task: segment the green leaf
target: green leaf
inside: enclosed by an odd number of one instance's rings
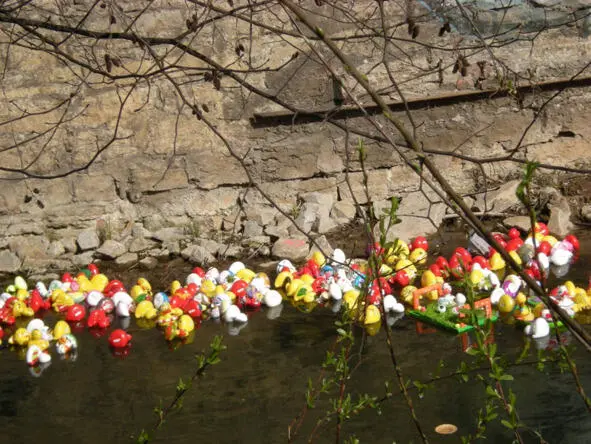
[[[512,424],[508,421],[503,419],[502,421],[501,419],[501,424],[502,424],[506,427],[511,430],[514,430],[514,425]]]
[[[139,444],[146,444],[149,442],[150,438],[149,434],[143,428],[139,435],[137,438],[136,443]]]
[[[495,356],[497,349],[497,344],[495,343],[491,343],[493,344],[489,344],[489,354],[491,359]]]
[[[499,416],[498,415],[497,413],[489,413],[486,417],[487,422],[490,422]]]
[[[480,351],[473,347],[470,347],[464,352],[471,356],[476,356],[480,354]]]
[[[497,392],[492,386],[488,385],[486,388],[486,392],[489,396],[497,398],[500,398],[500,396]]]
[[[512,375],[508,374],[502,374],[498,379],[502,381],[513,381],[514,379],[514,377]]]
[[[214,365],[222,361],[221,360],[219,357],[215,356],[216,357],[211,357],[207,359],[207,361],[210,365]]]

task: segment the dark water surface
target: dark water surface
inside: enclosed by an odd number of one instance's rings
[[[268,309],[250,314],[248,324],[236,335],[229,335],[227,325],[205,321],[196,332],[192,343],[171,349],[158,329],[140,330],[132,321],[133,347],[125,359],[114,357],[108,347],[107,336],[95,338],[86,330],[76,333],[80,347],[76,362],[61,361],[54,351],[52,365],[38,378],[33,377],[24,361],[9,350],[0,350],[0,442],[114,443],[127,442],[143,428],[151,428],[155,423],[154,407],[168,404],[173,397],[179,377],[187,381],[196,369],[194,354],[206,348],[214,335],[223,333],[228,350],[222,354],[222,362],[210,369],[186,395],[182,410],[171,414],[153,442],[286,443],[288,425],[304,406],[307,378],[318,379],[326,352],[334,345],[335,316],[330,310],[321,308],[306,315],[285,303],[281,315],[272,320]],[[572,375],[548,364],[539,372],[534,364],[522,364],[509,370],[516,380],[508,384],[517,394],[517,406],[523,422],[539,430],[549,443],[591,443],[591,417],[575,390]],[[459,442],[459,436],[474,432],[477,410],[484,405],[484,388],[474,380],[460,385],[454,377],[439,381],[420,398],[417,390],[411,390],[414,405],[425,432],[432,442]],[[462,349],[462,337],[438,332],[419,333],[415,322],[409,317],[395,323],[392,333],[395,352],[405,377],[426,380],[443,359],[446,365],[440,374],[452,373],[466,356]],[[342,438],[355,433],[363,443],[407,443],[420,441],[401,396],[397,395],[382,404],[382,415],[369,409],[343,425]],[[396,385],[384,331],[373,337],[366,337],[364,350],[359,354],[362,333],[358,330],[352,363],[361,362],[346,386],[354,394],[369,392],[381,396],[387,379]],[[499,350],[511,363],[518,357],[526,341],[522,333],[512,326],[499,324],[494,327]],[[591,362],[589,354],[565,334],[564,339],[571,342],[583,386],[591,393]],[[589,273],[591,237],[587,236],[581,257],[569,275],[579,286],[585,284]],[[329,408],[328,401],[321,402],[307,414],[295,442],[306,442],[319,416]],[[487,442],[511,442],[511,436],[500,425],[490,427]],[[442,423],[456,424],[459,430],[455,435],[444,436],[434,433],[434,427]],[[333,424],[318,435],[317,442],[335,442]],[[524,362],[535,361],[538,355],[533,343]],[[525,433],[526,442],[539,442],[532,435]],[[187,273],[183,270],[171,278],[184,279]],[[52,313],[47,323],[53,325]]]

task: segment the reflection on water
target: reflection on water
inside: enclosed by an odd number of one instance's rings
[[[334,314],[328,309],[318,309],[309,315],[301,313],[291,306],[284,306],[280,312],[265,310],[250,314],[249,321],[240,332],[230,332],[224,323],[203,322],[190,342],[177,348],[166,343],[158,329],[142,330],[132,321],[133,345],[127,357],[113,357],[105,337],[96,337],[86,330],[76,333],[80,347],[76,361],[54,360],[39,378],[32,377],[25,363],[13,352],[1,350],[0,395],[0,424],[3,442],[74,442],[81,443],[128,442],[130,436],[155,424],[153,408],[172,399],[179,377],[187,381],[195,370],[195,353],[206,349],[214,334],[224,333],[228,350],[222,354],[223,361],[209,370],[187,394],[181,411],[173,413],[158,434],[155,442],[277,443],[286,441],[288,425],[304,406],[308,378],[317,379],[326,353],[334,344]],[[511,385],[517,396],[517,404],[522,421],[540,431],[549,443],[574,443],[591,442],[591,418],[575,390],[570,373],[564,373],[548,362],[539,370],[535,363],[513,366],[511,372],[516,379]],[[446,378],[437,383],[420,398],[416,390],[410,390],[420,420],[431,442],[459,442],[458,435],[474,432],[475,412],[484,404],[484,389],[476,380],[460,385],[455,378]],[[394,347],[403,372],[410,380],[428,380],[442,358],[446,362],[441,374],[452,373],[466,356],[462,350],[472,339],[468,336],[456,336],[426,328],[418,329],[414,320],[404,317],[392,326]],[[417,434],[401,396],[395,396],[383,404],[382,416],[368,410],[344,424],[342,437],[356,435],[365,443],[417,442]],[[358,330],[353,356],[353,363],[361,362],[346,387],[354,393],[383,394],[385,380],[395,381],[384,332],[366,338],[364,350],[358,350],[363,334]],[[500,352],[512,363],[521,355],[526,339],[514,326],[496,324],[494,336]],[[331,407],[325,399],[307,414],[299,435],[299,442],[306,442],[318,416]],[[584,387],[591,391],[591,367],[588,353],[577,347],[573,352]],[[586,282],[590,255],[583,249],[583,254],[571,274],[577,282]],[[510,437],[502,425],[493,425],[487,434],[488,442],[509,442]],[[458,433],[450,436],[435,435],[434,428],[443,422],[458,425]],[[333,428],[320,433],[318,442],[334,441]],[[534,343],[522,361],[535,361],[539,355]],[[526,434],[526,442],[539,442],[534,436]],[[48,323],[56,321],[50,313]]]

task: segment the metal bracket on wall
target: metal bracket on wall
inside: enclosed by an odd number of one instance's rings
[[[523,95],[535,92],[585,87],[591,86],[591,77],[582,77],[574,79],[571,77],[518,86],[511,92],[507,89],[490,89],[456,92],[417,98],[407,100],[406,104],[402,101],[393,101],[387,104],[393,112],[405,111],[406,107],[411,110],[454,105],[460,103],[494,99],[508,96],[512,94]],[[254,113],[250,119],[251,125],[260,128],[287,125],[301,124],[324,121],[328,119],[340,119],[361,117],[366,114],[375,115],[382,112],[379,106],[372,103],[362,108],[355,105],[348,105],[336,107],[322,108],[299,112],[283,111],[263,113]]]

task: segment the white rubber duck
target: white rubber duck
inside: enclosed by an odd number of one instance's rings
[[[559,266],[563,266],[570,263],[573,257],[573,248],[571,243],[563,241],[559,241],[552,248],[550,255],[550,262],[554,265]]]
[[[237,262],[233,262],[228,269],[228,271],[234,275],[235,275],[241,270],[246,268],[245,264],[239,261],[235,261]]]
[[[542,317],[537,318],[530,324],[525,327],[524,332],[526,335],[530,336],[534,339],[544,338],[550,334],[550,328],[548,322]]]
[[[387,295],[383,298],[383,302],[384,310],[387,313],[404,313],[404,308],[403,304],[399,303],[393,295]]]
[[[230,305],[227,309],[224,314],[224,321],[227,323],[238,322],[242,323],[246,323],[248,319],[246,314],[241,312],[239,308],[235,305]]]
[[[196,273],[191,273],[187,276],[186,281],[186,285],[193,283],[197,285],[199,287],[201,286],[203,279]]]
[[[269,290],[265,293],[264,294],[263,299],[263,303],[269,307],[271,308],[274,307],[281,305],[282,301],[283,300],[281,295],[278,291],[274,290]]]
[[[333,252],[331,256],[332,262],[335,262],[337,266],[342,266],[346,264],[346,256],[344,252],[340,249],[338,248],[333,251]]]

